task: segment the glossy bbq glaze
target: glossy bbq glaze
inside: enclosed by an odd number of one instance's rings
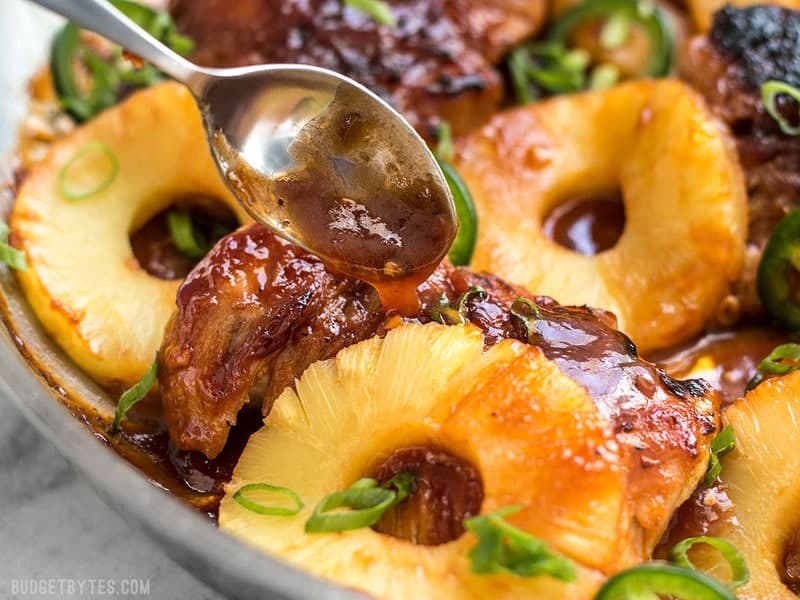
[[[238,360],[240,384],[247,387],[252,381],[257,402],[275,395],[294,378],[296,354],[307,354],[309,362],[319,356],[319,343],[337,340],[334,347],[342,347],[403,321],[395,315],[383,313],[376,293],[369,286],[327,274],[319,261],[295,248],[283,256],[286,244],[269,235],[263,239],[245,237],[241,247],[252,260],[264,260],[271,248],[279,249],[284,263],[279,272],[286,274],[305,273],[308,279],[298,281],[295,290],[305,289],[300,298],[309,321],[282,332],[282,340],[291,339],[284,356],[274,357],[270,381],[251,376],[246,363],[263,356],[265,329],[252,329],[251,345],[240,349],[239,355],[227,355],[212,383],[230,382]],[[110,435],[108,426],[89,411],[82,411],[78,402],[70,406],[98,437],[146,474],[152,481],[214,520],[224,483],[228,481],[250,434],[262,424],[257,406],[242,411],[221,453],[212,460],[198,452],[179,450],[171,442],[157,396],[133,409],[120,434]],[[595,384],[594,394],[608,414],[614,415],[621,430],[636,427],[614,404],[613,394],[602,394],[603,382],[581,368],[587,349],[603,354],[605,364],[612,366],[606,380],[623,391],[653,382],[675,387],[672,381],[650,366],[643,366],[642,376],[631,377],[624,371],[633,351],[629,340],[613,330],[613,318],[601,311],[569,310],[546,299],[537,299],[545,309],[551,306],[553,314],[542,322],[543,331],[551,340],[549,355],[561,363],[563,368],[587,384]],[[489,298],[474,297],[467,305],[467,316],[484,331],[488,345],[509,337],[526,339],[527,331],[508,314],[507,303],[523,292],[492,277],[475,275],[466,270],[441,267],[418,291],[425,312],[439,302],[443,292],[451,303],[473,286],[482,285],[490,294]],[[687,376],[687,367],[696,356],[709,356],[733,370],[740,369],[749,380],[753,364],[763,356],[776,336],[757,331],[740,335],[733,333],[709,336],[692,347],[682,349],[673,357],[659,357],[673,375]],[[197,283],[186,286],[191,297],[198,291],[191,286],[205,286],[206,301],[214,301],[215,284],[232,274],[243,276],[249,268],[236,255],[241,248],[222,242],[217,250],[233,253],[222,270],[200,268]],[[268,269],[254,269],[238,285],[259,290],[259,281],[266,282]],[[563,327],[557,316],[565,312],[585,318],[585,328]],[[319,290],[323,288],[329,305],[321,312],[309,304],[312,297],[319,299]],[[166,229],[159,227],[161,233],[148,236],[156,245],[165,243]],[[291,315],[289,303],[276,298],[282,308],[277,317]],[[246,298],[256,312],[261,302],[256,294]],[[352,331],[353,318],[362,320],[362,332]],[[445,533],[434,532],[426,539],[444,539]],[[411,525],[401,520],[392,526],[397,530]],[[680,395],[691,391],[678,385],[676,390]],[[225,331],[225,320],[217,324],[219,331]],[[592,326],[600,329],[601,337],[590,331]],[[640,463],[643,467],[649,462],[646,456]],[[428,320],[427,311],[418,320]],[[240,333],[247,339],[246,326]],[[459,485],[451,492],[458,496]],[[423,505],[416,499],[418,512]],[[205,310],[201,300],[198,312]]]
[[[286,0],[276,12],[272,0],[171,0],[172,13],[180,29],[197,43],[191,58],[199,64],[220,67],[275,63],[299,63],[325,67],[353,78],[391,103],[426,137],[433,138],[440,120],[450,122],[456,134],[464,133],[484,121],[499,108],[504,95],[502,78],[492,66],[514,45],[536,32],[544,20],[545,3],[540,0],[411,0],[390,2],[396,22],[394,27],[382,26],[364,12],[345,6],[338,0]]]
[[[282,241],[260,225],[248,226],[223,239],[187,278],[178,295],[178,309],[168,325],[159,358],[159,380],[172,439],[181,449],[202,452],[212,459],[221,452],[239,411],[254,394],[266,415],[277,395],[313,362],[332,357],[341,348],[382,333],[403,319],[385,312],[375,292],[366,284],[331,273],[317,259]],[[644,544],[654,543],[661,534],[660,526],[675,504],[692,492],[686,487],[701,464],[716,427],[717,397],[700,381],[678,382],[638,357],[634,343],[615,329],[615,318],[605,311],[562,307],[551,299],[534,296],[491,275],[478,274],[444,264],[417,290],[421,310],[411,321],[427,322],[447,303],[450,315],[461,304],[460,317],[482,329],[487,347],[507,338],[533,343],[560,366],[561,370],[586,387],[620,444],[630,448],[627,490],[636,522],[644,531]],[[522,296],[535,304],[538,316],[530,325],[511,312],[511,306]]]
[[[384,305],[410,315],[419,311],[415,288],[430,275],[447,253],[455,237],[458,224],[447,185],[430,155],[409,153],[419,146],[418,138],[404,126],[387,121],[387,113],[356,89],[341,84],[330,105],[305,125],[287,148],[286,164],[266,178],[257,172],[219,137],[213,141],[218,154],[222,157],[227,179],[249,212],[258,220],[320,257],[330,269],[369,283],[377,289]]]

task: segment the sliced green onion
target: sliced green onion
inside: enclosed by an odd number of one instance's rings
[[[236,502],[246,509],[262,515],[275,516],[293,516],[299,513],[305,506],[301,498],[293,491],[285,487],[275,486],[264,483],[253,483],[242,486],[234,493],[233,498]],[[275,495],[284,496],[293,502],[294,506],[290,507],[271,505],[266,505],[246,497],[245,494],[255,492],[265,492],[269,492]]]
[[[24,252],[15,248],[8,243],[9,235],[9,230],[8,225],[4,222],[0,221],[0,261],[13,269],[26,272],[27,268],[26,256]]]
[[[734,449],[735,445],[735,436],[732,426],[729,424],[724,427],[716,437],[712,440],[710,448],[710,457],[708,470],[706,474],[705,481],[706,485],[711,485],[720,475],[722,468],[719,458]]]
[[[468,290],[459,297],[455,303],[455,306],[451,305],[446,294],[444,292],[430,312],[430,318],[434,321],[447,325],[455,325],[464,324],[468,322],[467,315],[469,302],[475,297],[482,299],[487,297],[486,291],[480,286],[471,286]]]
[[[604,25],[600,33],[600,43],[605,48],[611,50],[621,47],[625,43],[629,36],[631,27],[631,17],[625,12],[619,12],[611,15]]]
[[[487,294],[484,288],[480,286],[471,286],[465,293],[461,295],[457,302],[456,309],[457,307],[458,312],[466,317],[466,315],[468,308],[468,304],[473,297],[476,297],[481,300],[486,298]]]
[[[467,519],[464,523],[466,528],[477,537],[477,543],[468,553],[473,573],[484,575],[505,574],[520,577],[550,576],[561,581],[570,582],[576,579],[576,571],[574,563],[565,557],[551,550],[545,542],[509,524],[504,518],[521,510],[522,506],[512,506],[501,509],[496,512]]]
[[[776,106],[777,98],[781,93],[789,96],[797,102],[800,102],[800,90],[782,81],[770,80],[761,85],[761,99],[764,106],[768,113],[777,123],[784,134],[791,136],[796,136],[800,135],[800,125],[794,126],[785,119]]]
[[[393,487],[396,494],[394,505],[401,503],[416,491],[416,474],[411,471],[402,471],[383,484],[381,487],[391,491]]]
[[[344,0],[346,5],[359,11],[367,15],[375,21],[380,24],[392,27],[396,24],[396,18],[390,6],[385,2],[381,0]]]
[[[208,245],[204,240],[200,240],[200,233],[196,231],[190,213],[179,211],[173,211],[167,214],[167,223],[169,232],[172,240],[178,250],[182,253],[190,258],[201,258],[206,255],[209,249]]]
[[[402,478],[398,479],[402,473],[388,482],[398,490],[394,491],[378,486],[374,479],[363,479],[356,482],[348,489],[330,494],[320,501],[305,525],[305,532],[312,533],[339,532],[369,527],[377,522],[389,508],[398,503],[399,494],[411,492],[406,480]]]
[[[13,247],[6,243],[0,243],[0,262],[1,262],[14,269],[20,271],[26,271],[27,269],[26,256],[24,252]]]
[[[620,73],[618,68],[611,64],[602,64],[594,68],[590,76],[589,89],[594,90],[602,90],[607,89],[615,85],[620,80]]]
[[[174,51],[185,56],[194,48],[194,42],[189,38],[179,33],[175,24],[168,13],[160,11],[131,0],[109,0],[114,6],[152,36],[163,42]]]
[[[513,50],[509,55],[507,63],[511,80],[517,103],[521,105],[525,105],[533,102],[536,98],[532,89],[530,78],[528,74],[531,65],[528,54],[528,50],[524,47],[520,47]]]
[[[157,356],[142,379],[132,387],[123,393],[119,399],[115,416],[112,427],[112,431],[118,431],[122,420],[130,409],[137,403],[145,397],[152,388],[156,381],[158,371]]]
[[[586,51],[578,49],[569,50],[561,43],[546,42],[530,44],[517,48],[510,53],[508,63],[512,83],[518,103],[526,104],[536,99],[535,86],[552,93],[565,93],[578,91],[584,88],[586,81],[586,70],[592,60]]]
[[[99,142],[91,142],[79,149],[75,154],[61,169],[59,173],[59,185],[62,196],[70,200],[82,200],[99,193],[107,188],[115,179],[119,169],[119,164],[112,150],[104,144]]]
[[[443,292],[439,299],[430,311],[430,315],[431,320],[446,325],[458,325],[466,323],[466,318],[458,309],[452,306],[446,294]]]
[[[539,334],[536,323],[541,317],[543,309],[528,298],[518,297],[512,304],[510,308],[510,314],[522,324],[526,331],[527,339],[529,343],[534,343]]]
[[[756,387],[765,379],[765,375],[784,375],[800,369],[800,345],[793,343],[786,343],[778,346],[771,351],[769,355],[760,362],[757,368],[757,372],[749,382],[746,387],[746,391],[750,391]]]
[[[748,382],[745,388],[745,391],[748,392],[756,388],[759,384],[763,382],[765,378],[761,372],[757,372]]]
[[[593,600],[652,600],[663,597],[668,597],[678,600],[736,600],[734,594],[725,586],[713,579],[697,571],[673,565],[653,562],[628,569],[617,574],[607,581],[598,592]]]
[[[458,223],[458,229],[456,237],[448,253],[448,258],[454,266],[464,266],[469,264],[472,258],[477,241],[478,225],[478,218],[473,198],[466,184],[454,168],[446,161],[439,158],[438,162],[453,197]]]
[[[737,549],[729,542],[721,538],[706,536],[686,538],[674,546],[669,553],[669,560],[678,566],[697,570],[688,557],[688,551],[697,544],[706,544],[716,549],[728,563],[731,570],[731,582],[727,585],[731,590],[748,583],[750,579],[749,570],[744,559]]]
[[[127,86],[146,87],[164,78],[152,65],[147,64],[138,69],[131,69],[130,64],[124,59],[120,50],[113,51],[111,59],[101,58],[90,48],[82,43],[80,28],[69,22],[56,34],[51,47],[50,66],[56,92],[62,107],[79,122],[86,121],[117,102]],[[174,23],[168,14],[129,0],[110,0],[111,4],[149,33],[180,54],[187,54],[193,47],[193,41],[179,34]],[[83,62],[89,75],[89,84],[86,89],[81,85],[75,71],[76,63]]]
[[[800,369],[800,345],[793,343],[786,343],[778,346],[770,352],[770,354],[761,361],[758,366],[758,370],[765,374],[776,375],[784,375]]]
[[[438,128],[438,141],[434,154],[441,160],[451,163],[455,157],[455,152],[452,135],[452,130],[448,121],[442,121]]]

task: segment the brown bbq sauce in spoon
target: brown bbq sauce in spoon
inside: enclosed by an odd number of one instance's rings
[[[398,127],[387,134],[379,112],[346,87],[341,87],[333,103],[305,126],[287,149],[291,168],[266,178],[224,145],[223,137],[213,140],[216,150],[224,159],[228,181],[254,217],[272,227],[282,236],[316,254],[332,269],[367,282],[376,288],[386,309],[413,315],[420,309],[415,288],[430,275],[445,256],[456,234],[457,224],[448,187],[439,173],[431,173],[427,157],[404,156],[401,149],[410,146],[407,139],[410,134]]]

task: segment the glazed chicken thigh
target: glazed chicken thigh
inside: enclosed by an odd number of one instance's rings
[[[279,4],[270,0],[172,0],[172,11],[180,28],[196,41],[197,52],[191,57],[200,64],[223,67],[267,63],[302,63],[328,68],[353,78],[387,99],[426,137],[432,138],[440,121],[450,121],[455,133],[464,132],[487,119],[499,107],[504,95],[502,79],[493,66],[513,45],[535,33],[543,22],[545,9],[544,0],[403,0],[390,3],[396,27],[383,26],[364,13],[344,6],[339,0],[290,0]]]
[[[178,294],[178,307],[169,323],[159,357],[159,379],[172,441],[181,449],[199,451],[212,458],[221,452],[238,413],[256,393],[266,415],[276,397],[314,362],[335,356],[339,350],[375,335],[381,335],[404,319],[384,311],[376,292],[366,284],[332,273],[315,257],[283,241],[259,225],[250,225],[222,239],[186,279]],[[661,535],[674,508],[690,494],[706,467],[708,446],[716,430],[719,399],[702,381],[676,381],[639,357],[632,341],[616,330],[612,314],[587,308],[564,308],[548,297],[537,297],[494,276],[444,264],[418,290],[420,313],[407,320],[427,322],[445,305],[456,306],[461,298],[461,315],[481,330],[487,347],[506,339],[518,339],[536,346],[566,374],[585,387],[628,455],[628,492],[638,533],[634,554],[645,556]],[[519,317],[519,297],[533,311],[528,322]]]

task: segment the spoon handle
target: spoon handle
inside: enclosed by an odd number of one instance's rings
[[[160,70],[175,79],[188,84],[197,67],[148,34],[106,0],[29,0],[64,17],[81,27],[91,30],[116,43],[154,65]]]

